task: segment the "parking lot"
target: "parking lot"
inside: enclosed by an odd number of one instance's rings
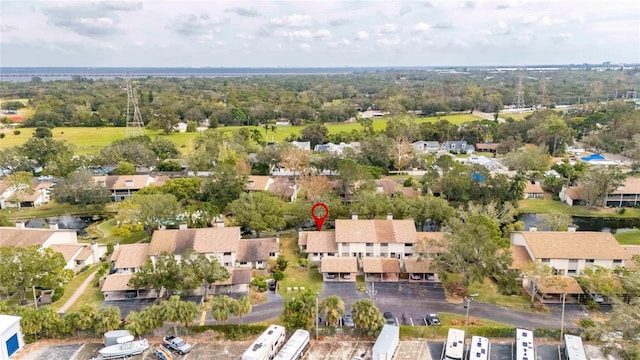
[[[98,342],[66,344],[56,344],[50,341],[30,345],[18,353],[17,360],[90,360],[98,354],[98,350],[102,348],[102,344]],[[307,360],[350,360],[356,356],[360,356],[364,360],[371,360],[374,341],[344,341],[328,338],[317,342],[313,341],[302,359]],[[251,341],[216,341],[210,338],[188,339],[194,343],[194,349],[187,355],[175,358],[183,360],[235,360],[240,359],[245,350],[251,345]],[[415,340],[413,341],[401,341],[396,352],[394,360],[439,360],[442,354],[444,342]],[[491,341],[491,360],[513,360],[513,341]],[[536,360],[553,360],[564,359],[561,355],[561,348],[556,344],[538,344],[536,348]],[[589,360],[605,359],[595,346],[586,346]],[[143,354],[130,359],[134,360],[157,360],[151,348]],[[159,343],[159,339],[150,339],[150,343],[154,345]]]

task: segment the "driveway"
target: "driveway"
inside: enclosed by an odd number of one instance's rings
[[[233,324],[262,322],[278,318],[281,316],[284,308],[284,302],[281,296],[273,291],[267,290],[265,294],[267,298],[267,302],[255,305],[253,305],[251,313],[245,315],[242,319],[234,316],[230,316],[228,321],[224,324]],[[207,311],[204,323],[207,325],[222,324],[214,320],[210,311]]]

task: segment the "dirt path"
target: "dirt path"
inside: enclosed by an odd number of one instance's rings
[[[96,270],[91,274],[90,274],[69,299],[65,303],[65,304],[58,309],[58,313],[65,313],[77,300],[91,283],[94,278],[96,274],[97,270]]]

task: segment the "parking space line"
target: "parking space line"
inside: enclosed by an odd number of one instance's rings
[[[200,322],[200,326],[204,326],[205,324],[206,315],[206,311],[203,311],[201,315]]]

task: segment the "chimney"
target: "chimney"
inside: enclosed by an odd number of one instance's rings
[[[530,226],[529,228],[529,232],[535,232],[537,231],[537,227],[535,226]]]
[[[98,250],[98,245],[96,240],[93,240],[91,244],[91,252],[93,263],[96,264],[100,261],[99,256]]]
[[[577,226],[573,224],[572,224],[568,226],[568,230],[566,231],[571,232],[576,232]]]
[[[117,241],[116,240],[113,244],[113,251],[115,252],[119,247],[119,242]]]
[[[221,214],[220,216],[216,217],[215,220],[215,227],[220,228],[224,228],[224,219]]]
[[[49,222],[49,229],[54,230],[59,230],[59,227],[57,222]]]
[[[358,214],[356,213],[352,213],[351,219],[354,220],[358,220]]]
[[[179,229],[182,230],[186,230],[188,227],[186,222],[181,222],[179,225]]]
[[[25,227],[25,222],[23,221],[16,221],[15,223],[15,227],[18,228],[25,228],[26,226]]]
[[[280,244],[280,237],[278,234],[276,237],[276,243],[279,244]]]
[[[391,213],[387,213],[387,220],[393,220],[393,214]]]

